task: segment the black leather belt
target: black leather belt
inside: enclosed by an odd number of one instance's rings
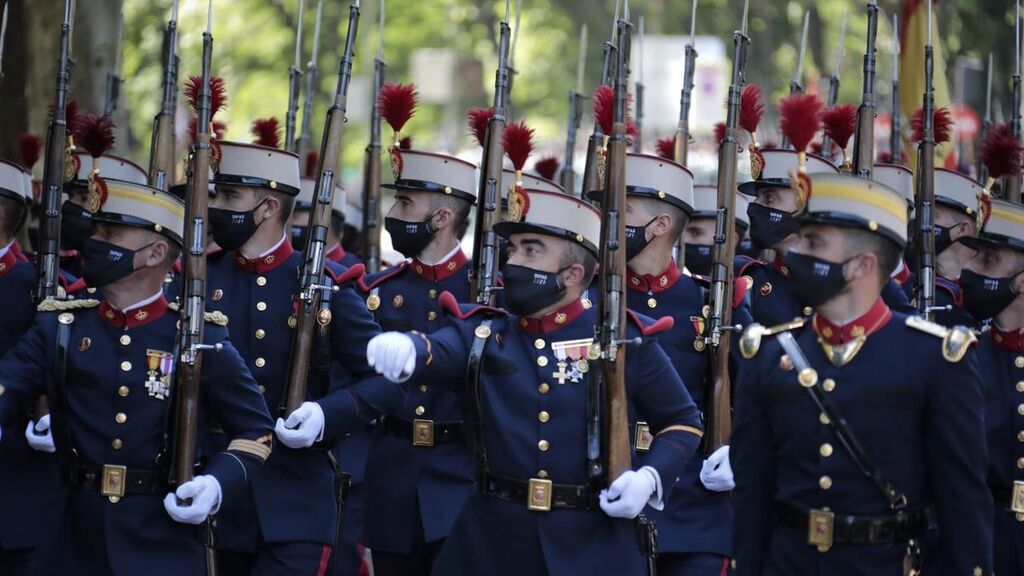
[[[874,517],[837,515],[830,515],[831,525],[831,542],[838,544],[885,544],[904,543],[921,535],[927,529],[927,521],[925,513],[920,511],[898,512],[891,515]],[[783,502],[776,502],[776,514],[779,524],[805,534],[811,528],[814,517],[823,511],[808,510]]]
[[[597,499],[588,486],[576,485],[554,484],[548,479],[515,480],[488,473],[484,477],[482,491],[486,495],[522,504],[535,511],[546,511],[553,508],[564,509],[591,509],[596,507]]]
[[[106,465],[101,468],[94,468],[82,466],[74,466],[65,476],[66,483],[73,488],[91,491],[98,491],[105,496],[119,498],[127,494],[156,494],[163,495],[170,491],[167,475],[155,471],[131,469],[122,466]]]
[[[396,418],[386,417],[383,420],[383,427],[388,434],[407,439],[417,446],[431,446],[437,444],[460,442],[464,440],[462,422],[435,422],[431,420],[419,419],[412,422]]]

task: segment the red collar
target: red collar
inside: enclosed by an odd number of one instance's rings
[[[336,245],[336,246],[325,255],[325,258],[336,263],[340,263],[346,256],[346,252],[340,243]]]
[[[835,345],[845,344],[860,337],[865,337],[877,332],[892,319],[892,314],[889,308],[880,297],[868,312],[862,316],[842,326],[833,323],[819,314],[815,314],[812,325],[815,331],[825,342]]]
[[[135,328],[157,320],[166,314],[168,307],[166,299],[162,296],[154,301],[142,307],[131,310],[126,313],[115,309],[105,300],[100,304],[99,313],[102,319],[113,326],[123,329]]]
[[[902,270],[891,278],[899,285],[902,286],[910,279],[911,275],[911,271],[909,265],[904,259],[902,262]]]
[[[536,335],[540,335],[556,331],[570,324],[588,308],[581,300],[576,300],[554,312],[548,314],[540,318],[533,318],[523,317],[519,318],[518,323],[521,329],[529,334]]]
[[[25,255],[23,250],[18,241],[16,240],[11,243],[10,251],[14,253],[15,258],[20,261],[30,262],[29,258]]]
[[[435,282],[440,282],[458,273],[469,260],[460,248],[451,258],[446,261],[433,265],[429,265],[422,262],[416,258],[412,259],[411,267],[415,274],[428,281]]]
[[[1005,331],[998,328],[993,321],[990,330],[990,336],[995,345],[1001,349],[1013,352],[1024,352],[1024,331]]]
[[[780,254],[776,254],[773,264],[775,269],[783,276],[789,278],[789,270]]]
[[[236,251],[234,255],[235,262],[238,267],[245,271],[258,274],[263,274],[271,272],[289,259],[295,251],[289,241],[284,241],[275,249],[271,253],[252,259],[245,258],[241,253]]]
[[[0,278],[9,272],[14,269],[18,261],[12,246],[0,259]]]
[[[631,289],[639,291],[656,293],[664,291],[672,287],[681,276],[681,272],[678,268],[676,262],[672,259],[667,270],[661,274],[656,276],[652,275],[640,275],[628,270],[628,285]]]

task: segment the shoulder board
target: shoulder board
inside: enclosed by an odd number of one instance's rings
[[[439,302],[442,309],[449,314],[461,320],[469,318],[476,314],[481,313],[497,316],[506,316],[507,312],[499,308],[474,304],[459,304],[454,296],[450,292],[446,291],[439,296]]]
[[[967,327],[959,326],[948,328],[916,315],[906,317],[906,326],[942,339],[942,354],[946,360],[953,363],[958,362],[965,356],[968,349],[977,343],[977,335]]]
[[[334,270],[334,267],[343,268],[343,265],[334,264],[333,266],[325,266],[324,270],[331,278],[336,286],[353,281],[359,281],[365,275],[365,268],[363,264],[356,264],[341,271]]]
[[[766,262],[744,255],[735,256],[734,265],[735,276],[739,277],[745,274],[749,268],[756,266],[764,266]]]
[[[365,275],[358,280],[358,288],[364,292],[368,292],[377,287],[385,281],[393,277],[407,269],[409,265],[409,260],[405,260],[397,265],[382,271],[380,271],[372,275]]]
[[[229,322],[229,318],[223,313],[219,311],[206,311],[204,314],[204,321],[220,326],[227,326]],[[178,302],[168,302],[167,308],[175,312],[180,312],[180,306]]]
[[[745,359],[750,359],[757,355],[764,337],[775,335],[780,333],[797,329],[803,327],[807,321],[805,318],[797,318],[789,322],[770,327],[766,327],[760,324],[755,323],[748,325],[742,334],[739,340],[739,348],[742,355]]]
[[[674,319],[670,316],[664,316],[657,320],[627,309],[626,312],[629,317],[639,329],[642,336],[653,336],[669,331],[674,325]]]
[[[71,311],[96,307],[100,304],[100,300],[92,299],[64,300],[59,300],[48,298],[38,304],[37,311],[42,312],[58,312]]]
[[[940,288],[949,293],[952,298],[954,306],[958,307],[958,308],[963,306],[963,293],[959,283],[945,278],[936,278],[936,288]]]

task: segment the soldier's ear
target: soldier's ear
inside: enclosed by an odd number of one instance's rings
[[[673,227],[672,217],[667,213],[661,213],[654,219],[654,227],[652,231],[653,235],[656,237],[662,236],[670,233]]]
[[[447,226],[451,225],[454,220],[454,213],[449,207],[445,206],[438,209],[431,218],[431,224],[434,230],[439,230]]]
[[[145,257],[144,265],[147,267],[161,266],[166,259],[169,247],[168,241],[161,238],[155,239],[148,252]]]
[[[562,276],[563,284],[566,288],[579,286],[585,284],[584,279],[585,270],[582,264],[576,263],[565,269]]]

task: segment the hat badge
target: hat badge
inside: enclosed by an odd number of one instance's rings
[[[508,216],[510,222],[522,222],[525,218],[528,212],[530,204],[529,195],[519,186],[514,186],[509,190],[508,201]]]

